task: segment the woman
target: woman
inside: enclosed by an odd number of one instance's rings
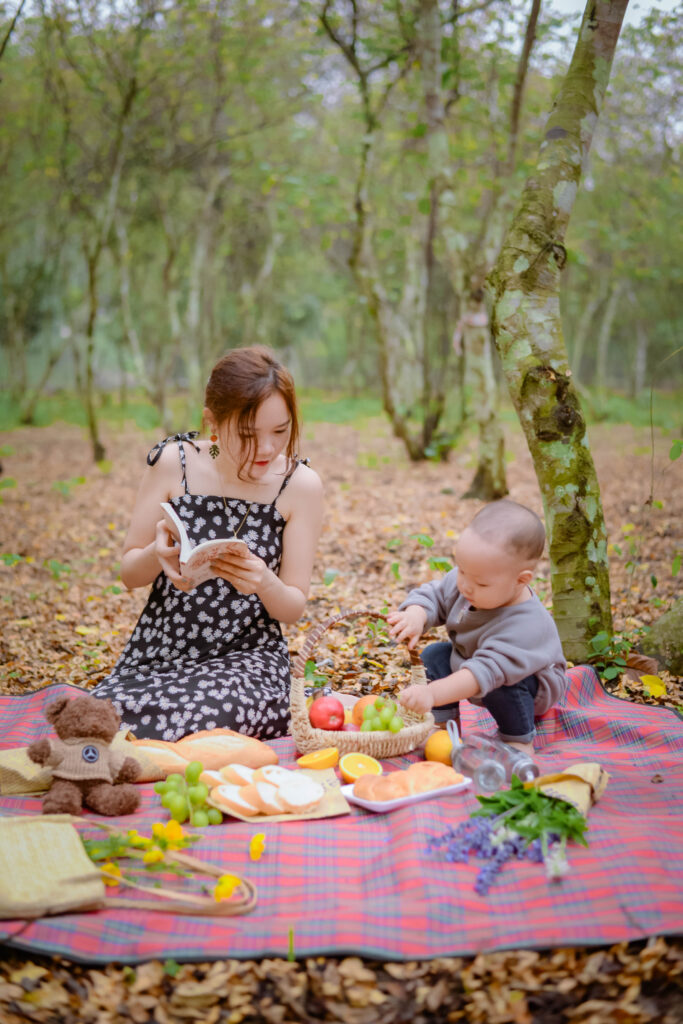
[[[196,441],[197,432],[166,438],[150,451],[124,547],[120,578],[129,589],[153,583],[149,598],[127,645],[109,677],[94,689],[95,696],[111,698],[135,736],[171,741],[198,730],[225,727],[264,739],[285,734],[289,723],[290,661],[279,623],[297,621],[307,601],[315,550],[322,523],[323,487],[317,474],[294,455],[299,437],[299,421],[293,379],[267,348],[254,347],[232,350],[213,369],[206,389],[204,418],[212,439]],[[233,535],[246,541],[250,552],[232,552],[211,564],[216,576],[190,590],[180,571],[178,543],[160,512],[160,502],[170,501],[194,542]]]

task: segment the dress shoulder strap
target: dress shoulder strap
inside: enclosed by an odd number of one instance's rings
[[[188,442],[199,452],[199,446],[195,444],[194,439],[199,436],[199,431],[189,431],[168,436],[153,446],[147,456],[147,463],[151,466],[155,465],[161,455],[161,453],[167,444],[174,442],[178,444],[179,456],[181,465],[183,489],[185,494],[189,493],[186,471],[186,456],[183,442]]]
[[[296,454],[293,459],[293,464],[289,469],[283,480],[275,500],[280,496],[299,465],[302,464],[309,466],[311,461],[307,458],[301,460]]]

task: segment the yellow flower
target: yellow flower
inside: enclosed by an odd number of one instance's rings
[[[104,884],[107,886],[117,886],[122,876],[121,868],[116,864],[112,862],[108,862],[100,866],[103,877]]]
[[[251,839],[249,845],[249,856],[252,861],[259,861],[265,849],[265,833],[256,833]]]
[[[165,827],[165,837],[170,846],[182,844],[186,837],[184,831],[179,823],[174,820],[170,820]]]
[[[140,848],[145,849],[152,846],[152,840],[149,838],[141,835],[134,829],[132,829],[127,832],[129,844],[135,848]]]
[[[163,861],[164,857],[162,850],[155,848],[156,849],[151,849],[145,852],[142,858],[144,863],[151,864]]]
[[[164,848],[175,849],[184,847],[187,843],[187,835],[177,821],[172,820],[165,824],[155,823],[152,827],[152,833],[157,842]]]
[[[222,900],[226,900],[231,898],[236,888],[242,884],[242,880],[238,876],[231,874],[227,874],[220,877],[214,889],[214,898],[217,903]]]

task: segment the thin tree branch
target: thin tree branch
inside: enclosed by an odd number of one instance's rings
[[[0,47],[0,59],[2,59],[7,45],[18,20],[21,14],[25,1],[26,0],[21,0],[20,4],[10,24]]]
[[[541,5],[541,0],[532,0],[530,13],[527,22],[523,46],[518,62],[510,115],[509,140],[506,171],[509,175],[513,171],[518,138],[518,134],[523,92],[528,72],[529,61],[532,48],[535,40],[537,23]]]

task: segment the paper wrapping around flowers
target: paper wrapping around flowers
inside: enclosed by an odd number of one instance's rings
[[[39,816],[0,818],[0,919],[29,919],[76,910],[97,909],[105,904],[105,888],[100,870],[93,865],[69,816],[61,815],[43,815]]]
[[[0,750],[0,796],[44,793],[49,789],[52,781],[52,771],[50,767],[35,763],[28,756],[26,747],[17,747]],[[140,765],[143,774],[137,781],[156,781],[165,777],[165,773],[158,768],[147,755],[126,739],[129,734],[127,730],[121,730],[113,739],[111,746],[126,756],[132,756]]]
[[[593,804],[602,796],[610,776],[597,762],[587,762],[569,765],[555,776],[543,776],[533,781],[535,786],[547,796],[563,800],[571,804],[585,817]]]

